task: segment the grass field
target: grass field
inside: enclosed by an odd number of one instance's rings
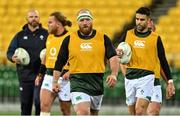
[[[101,108],[100,112],[99,114],[103,116],[104,115],[128,115],[127,107],[125,106],[117,106],[103,105]],[[13,116],[11,115],[16,116],[16,115],[19,116],[20,114],[20,108],[19,104],[0,104],[0,115],[3,116]],[[180,107],[164,107],[163,105],[161,112],[160,116],[161,115],[166,115],[173,116],[171,115],[176,116],[180,116]],[[59,109],[58,105],[54,104],[56,105],[53,105],[52,110],[52,115],[56,116],[57,115],[62,115],[59,113]],[[74,111],[73,114],[75,114]],[[33,109],[34,111],[34,108]]]

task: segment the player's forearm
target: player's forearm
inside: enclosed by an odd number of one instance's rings
[[[111,73],[111,74],[116,76],[117,78],[119,67],[118,57],[116,56],[112,56],[114,57],[110,58],[109,62],[110,60],[110,67],[112,72]]]
[[[44,64],[45,66],[46,60],[46,56],[42,59],[41,64]]]
[[[120,64],[119,67],[120,65],[120,69],[124,77],[125,77],[126,71],[126,65]]]
[[[160,73],[163,79],[166,83],[167,84],[168,84],[168,80],[162,68],[160,69]]]

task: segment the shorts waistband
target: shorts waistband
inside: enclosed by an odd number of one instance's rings
[[[160,80],[157,78],[155,78],[154,82],[154,86],[160,85]]]
[[[53,76],[53,69],[49,68],[46,70],[46,74],[49,75]]]

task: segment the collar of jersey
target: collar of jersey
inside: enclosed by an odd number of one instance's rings
[[[96,34],[96,30],[93,29],[93,31],[91,35],[90,36],[82,35],[78,29],[78,33],[77,31],[79,37],[82,39],[89,39],[93,38]]]

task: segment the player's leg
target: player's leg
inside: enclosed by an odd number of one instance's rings
[[[77,113],[75,114],[80,116],[81,115],[90,115],[90,109],[91,103],[90,96],[88,94],[80,92],[73,92],[69,95],[71,95],[71,100],[74,107],[74,111]]]
[[[59,81],[58,82],[60,83],[61,91],[58,93],[60,105],[60,110],[61,110],[63,115],[71,115],[71,106],[70,91],[70,84],[69,80],[64,80],[60,77]]]
[[[71,114],[71,101],[60,101],[60,109],[63,115],[66,116],[70,116]]]
[[[20,95],[21,109],[21,115],[31,115],[33,100],[33,95],[34,87],[34,83],[28,83],[20,82]]]
[[[156,85],[158,86],[154,86],[153,91],[153,96],[151,97],[151,101],[148,107],[147,112],[148,115],[159,115],[160,113],[161,106],[162,100],[162,96],[161,85]]]
[[[90,115],[90,101],[85,101],[74,105],[74,109],[76,113],[77,116],[88,115]]]
[[[136,114],[135,105],[135,104],[131,105],[128,105],[128,110],[130,114],[131,115],[135,115]]]
[[[136,89],[137,90],[136,95],[137,99],[135,107],[136,113],[136,115],[143,115],[145,114],[150,101],[151,97],[153,93],[154,81],[154,75],[148,75],[143,77],[142,77],[138,79]]]
[[[91,97],[91,102],[90,115],[97,116],[98,114],[102,103],[103,95],[100,95],[96,96],[91,96],[90,99]]]
[[[130,115],[135,115],[136,114],[135,110],[136,98],[135,97],[136,93],[135,89],[136,79],[131,79],[133,80],[127,79],[125,77],[125,87],[126,99],[126,103],[128,107],[128,112],[129,110]]]
[[[50,115],[50,113],[51,107],[56,96],[56,94],[52,92],[52,86],[53,76],[47,75],[45,75],[44,78],[41,89],[40,94],[41,111],[40,115]]]
[[[42,89],[40,93],[41,107],[41,112],[50,112],[51,108],[52,105],[55,98],[55,94],[52,92],[46,89]]]
[[[147,110],[147,114],[150,116],[154,116],[154,115],[158,116],[160,114],[161,104],[162,103],[152,101],[149,105]]]
[[[34,96],[35,110],[35,115],[40,115],[40,110],[41,112],[40,107],[40,93],[41,85],[37,86],[35,86],[34,91]]]
[[[136,112],[135,110],[137,116],[138,115],[144,115],[146,112],[147,108],[149,104],[149,101],[145,99],[141,98],[137,98],[137,100],[135,108]]]

